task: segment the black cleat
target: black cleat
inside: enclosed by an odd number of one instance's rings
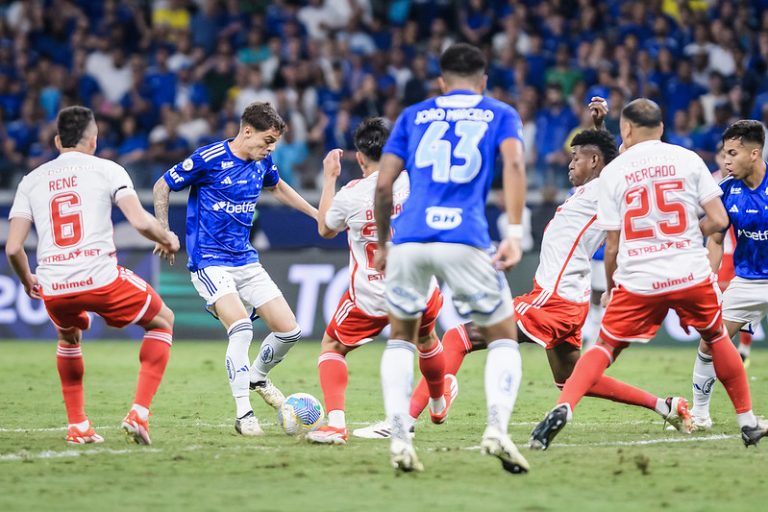
[[[746,426],[741,428],[741,436],[744,443],[745,447],[756,446],[762,438],[768,435],[768,423],[761,419],[758,419],[758,422],[755,426],[751,427]]]
[[[552,409],[540,423],[533,429],[529,442],[529,448],[537,450],[546,450],[552,440],[563,428],[567,424],[568,408],[567,404],[561,404]]]

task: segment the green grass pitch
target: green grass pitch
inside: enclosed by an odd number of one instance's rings
[[[84,348],[86,371],[86,406],[91,420],[106,439],[105,444],[76,447],[63,443],[65,416],[55,368],[55,346],[51,343],[0,342],[0,511],[63,510],[139,510],[378,511],[443,511],[718,510],[761,510],[768,500],[768,444],[746,450],[737,436],[735,417],[720,384],[713,399],[714,430],[689,436],[663,430],[662,422],[652,412],[589,398],[582,401],[575,418],[547,452],[532,452],[525,447],[531,428],[555,402],[556,394],[541,348],[523,346],[524,376],[509,432],[531,463],[531,473],[517,476],[505,473],[496,459],[480,456],[477,447],[484,424],[482,373],[486,353],[470,354],[460,374],[460,395],[447,423],[439,427],[420,420],[415,443],[427,470],[422,474],[396,475],[388,464],[387,441],[353,439],[344,447],[314,446],[284,435],[275,424],[276,415],[255,395],[253,403],[268,435],[252,440],[236,436],[233,427],[233,406],[223,366],[225,344],[176,341],[166,376],[155,401],[151,421],[152,447],[128,445],[118,425],[130,404],[138,365],[138,343],[86,342]],[[650,346],[629,348],[609,373],[661,395],[682,394],[690,398],[690,373],[695,347],[657,348]],[[383,417],[378,368],[383,343],[375,343],[349,355],[350,382],[346,412],[351,429]],[[273,379],[286,393],[302,391],[321,397],[316,367],[319,344],[303,341],[273,373]],[[756,349],[749,373],[756,412],[768,414],[768,354]]]

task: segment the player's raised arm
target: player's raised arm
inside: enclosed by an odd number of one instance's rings
[[[591,98],[589,105],[587,107],[591,115],[595,129],[600,130],[605,130],[605,126],[604,122],[609,110],[607,101],[604,98],[597,96]]]
[[[40,299],[38,284],[36,276],[31,271],[27,255],[24,248],[24,244],[31,229],[32,221],[21,217],[15,217],[10,219],[10,225],[5,250],[10,265],[19,278],[24,287],[25,291],[30,298]]]
[[[317,222],[319,235],[325,238],[333,238],[340,232],[328,226],[326,222],[326,216],[332,205],[336,189],[336,183],[341,171],[341,157],[344,152],[340,149],[332,149],[326,156],[323,161],[323,167],[324,181],[318,208]]]
[[[386,265],[387,244],[389,240],[393,202],[393,184],[403,170],[405,164],[401,158],[391,153],[385,153],[382,157],[377,181],[375,197],[374,214],[377,229],[378,247],[375,257],[375,266],[377,270],[384,272]]]

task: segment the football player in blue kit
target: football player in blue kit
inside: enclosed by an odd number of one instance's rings
[[[301,332],[294,315],[282,294],[260,263],[257,251],[250,243],[249,236],[257,201],[263,189],[269,190],[281,202],[315,219],[318,211],[281,179],[271,154],[287,126],[269,103],[252,103],[243,111],[239,132],[234,139],[220,141],[201,148],[166,172],[154,185],[154,205],[157,218],[168,228],[168,199],[171,192],[190,187],[187,212],[186,233],[188,264],[192,282],[210,312],[221,321],[229,336],[225,364],[236,406],[235,430],[246,437],[264,434],[250,404],[249,389],[258,393],[271,406],[279,409],[285,397],[267,376],[269,371],[280,362],[300,338]],[[252,320],[258,315],[272,332],[262,342],[258,357],[250,364],[248,351],[253,337]],[[155,251],[173,263],[173,258],[157,246]]]
[[[521,367],[511,295],[506,280],[497,270],[510,268],[521,259],[522,215],[526,189],[521,120],[514,107],[483,95],[487,79],[485,57],[477,47],[460,43],[447,48],[440,58],[442,95],[408,107],[398,118],[383,151],[377,185],[375,207],[378,241],[375,263],[377,270],[386,272],[386,290],[392,334],[382,357],[381,369],[386,415],[391,428],[390,453],[392,466],[401,471],[423,470],[410,439],[409,402],[419,325],[429,297],[433,275],[446,281],[453,291],[453,300],[460,314],[469,315],[489,342],[485,378],[489,421],[481,444],[481,452],[499,457],[505,470],[515,473],[527,472],[528,464],[508,436],[507,429],[521,379]],[[494,256],[487,252],[491,246],[484,209],[499,154],[503,163],[503,185],[509,225],[505,238]],[[393,200],[393,183],[405,168],[410,176],[410,195],[393,224],[392,246],[388,248]],[[429,407],[438,414],[446,404],[434,399]]]
[[[723,135],[725,172],[729,175],[719,184],[723,192],[722,199],[736,238],[736,245],[733,256],[735,276],[723,294],[723,322],[731,338],[740,330],[753,333],[755,328],[768,313],[768,178],[766,174],[766,163],[762,158],[765,137],[763,125],[757,120],[740,120],[728,127]],[[694,407],[691,411],[695,426],[700,429],[709,429],[712,425],[709,409],[712,388],[716,377],[708,345],[702,342],[694,365],[693,378]],[[713,273],[718,270],[723,253],[724,232],[710,236],[707,242]]]

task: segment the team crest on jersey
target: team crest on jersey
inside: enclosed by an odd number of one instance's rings
[[[435,206],[426,209],[426,223],[430,228],[438,230],[447,230],[457,228],[462,222],[462,208],[441,207]]]
[[[182,167],[185,171],[189,171],[193,168],[194,164],[192,160],[193,159],[188,158],[183,161],[182,166]]]

